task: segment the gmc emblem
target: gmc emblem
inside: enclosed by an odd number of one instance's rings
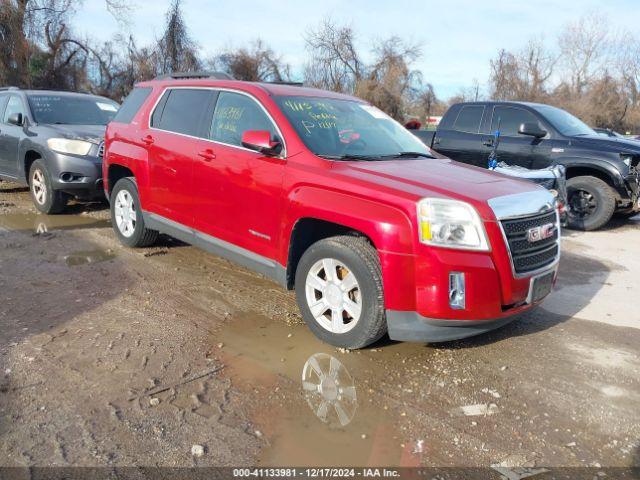
[[[528,242],[532,243],[540,241],[549,238],[553,236],[556,228],[553,223],[549,223],[542,226],[532,228],[527,231],[527,238]]]

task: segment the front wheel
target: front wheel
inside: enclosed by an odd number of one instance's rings
[[[352,349],[362,348],[373,343],[382,337],[387,331],[383,297],[382,274],[379,260],[376,249],[364,238],[352,236],[337,236],[317,241],[303,254],[296,271],[295,285],[297,301],[303,317],[307,325],[318,338],[334,346]]]
[[[29,187],[33,203],[37,210],[45,214],[56,214],[62,212],[66,206],[67,202],[67,195],[60,191],[53,189],[50,173],[42,160],[38,159],[33,162],[29,170]]]
[[[158,236],[158,232],[145,227],[142,211],[135,181],[133,178],[123,178],[116,183],[111,194],[111,219],[113,228],[121,243],[130,247],[144,247],[152,245],[156,240]]]
[[[607,224],[613,215],[616,207],[616,198],[614,190],[605,182],[599,178],[590,176],[579,176],[567,179],[568,215],[568,224],[569,228],[588,231],[595,230],[600,228]]]

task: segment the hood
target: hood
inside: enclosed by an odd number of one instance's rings
[[[98,144],[102,142],[105,134],[106,126],[102,125],[59,125],[47,125],[47,127],[60,136],[64,138],[82,140],[88,141],[95,144]]]
[[[358,180],[376,184],[380,187],[403,192],[416,198],[431,196],[458,199],[473,204],[484,218],[489,218],[487,201],[493,198],[531,191],[538,191],[542,188],[530,182],[516,179],[498,173],[453,161],[447,158],[440,159],[408,159],[380,161],[335,162],[333,169],[338,173],[344,174]]]
[[[605,137],[601,135],[593,134],[595,135],[590,135],[571,137],[571,144],[575,146],[581,146],[595,148],[601,148],[608,151],[614,151],[620,153],[640,154],[640,141],[616,138],[612,137]]]

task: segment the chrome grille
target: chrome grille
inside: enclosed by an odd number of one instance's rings
[[[104,156],[105,144],[104,142],[101,142],[98,149],[98,157],[102,158]]]
[[[560,234],[556,211],[551,211],[546,213],[519,218],[501,220],[502,228],[510,251],[513,268],[516,274],[525,274],[536,271],[552,264],[556,261],[559,255],[559,238]],[[551,237],[533,242],[528,241],[528,231],[533,228],[543,226],[553,222],[555,229]]]

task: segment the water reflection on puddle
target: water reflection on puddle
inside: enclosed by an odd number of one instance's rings
[[[353,420],[357,407],[357,395],[354,381],[344,365],[335,357],[324,353],[318,353],[309,357],[302,370],[302,384],[307,402],[317,417],[324,423],[331,425],[338,424],[343,427],[347,426]]]
[[[110,220],[101,220],[82,215],[48,215],[27,212],[21,213],[0,214],[0,228],[19,231],[31,231],[35,233],[44,233],[57,230],[65,230],[95,228],[106,228],[110,226]]]
[[[372,388],[384,373],[379,371],[378,364],[370,356],[383,353],[362,352],[340,353],[334,348],[319,341],[302,325],[291,326],[256,315],[231,320],[215,340],[224,342],[221,353],[226,375],[230,377],[234,385],[246,394],[257,397],[258,406],[252,416],[252,421],[268,441],[260,460],[261,465],[341,465],[345,466],[417,464],[418,458],[407,458],[407,451],[397,412],[393,413],[389,405],[394,400]]]

